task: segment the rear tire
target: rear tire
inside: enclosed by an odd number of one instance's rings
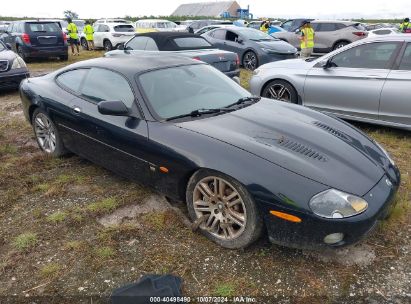
[[[293,86],[289,83],[285,81],[281,80],[274,80],[270,82],[265,86],[261,95],[266,98],[277,100],[285,102],[297,104],[298,102],[298,96],[297,92]]]
[[[60,55],[60,60],[64,61],[68,61],[68,57],[69,59],[68,55],[62,55],[61,57]]]
[[[82,38],[81,41],[81,45],[84,51],[85,50],[89,50],[87,40],[84,38]]]
[[[258,62],[258,58],[254,51],[248,51],[244,54],[243,59],[243,63],[242,61],[243,66],[245,69],[253,71],[254,70],[258,67],[259,63]]]
[[[103,44],[105,50],[107,51],[111,51],[113,48],[112,44],[109,40],[105,40]]]
[[[17,54],[27,63],[31,62],[30,61],[30,60],[24,53],[21,47],[17,45],[16,48]]]
[[[340,41],[336,43],[333,47],[333,51],[343,47],[349,44],[349,42],[347,41]]]
[[[196,221],[203,218],[203,221],[200,220],[199,228],[206,237],[223,247],[231,249],[235,249],[244,248],[250,245],[260,237],[263,227],[263,220],[255,203],[245,187],[235,179],[229,176],[214,170],[203,169],[196,172],[190,179],[187,186],[186,194],[186,198],[189,215],[192,221]]]
[[[32,116],[32,125],[36,140],[41,150],[48,155],[55,157],[60,157],[64,155],[68,152],[65,148],[55,125],[51,119],[45,111],[39,108],[36,108]]]

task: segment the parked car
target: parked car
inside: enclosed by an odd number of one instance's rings
[[[298,59],[268,64],[260,67],[250,81],[251,92],[257,95],[297,103],[347,119],[361,121],[411,130],[411,104],[410,100],[411,74],[411,36],[404,35],[390,36],[368,38],[357,42],[319,58],[306,60]]]
[[[0,33],[5,31],[8,27],[11,22],[7,21],[0,21]]]
[[[368,31],[368,37],[380,36],[385,35],[396,35],[400,34],[400,31],[396,28],[380,28],[376,29]]]
[[[235,53],[217,49],[201,36],[189,33],[163,32],[151,32],[153,33],[138,34],[123,45],[122,50],[111,51],[105,54],[106,57],[117,56],[130,56],[141,55],[142,52],[147,52],[161,54],[166,54],[170,53],[188,57],[208,63],[221,71],[230,77],[239,77],[240,73],[239,64],[239,56]]]
[[[135,24],[136,32],[141,33],[151,32],[172,31],[182,32],[186,30],[173,22],[167,20],[155,19],[141,19],[143,20],[138,20]]]
[[[107,51],[114,49],[123,44],[127,41],[134,36],[135,32],[133,25],[126,23],[99,23],[94,28],[94,44],[96,48],[103,48]],[[85,39],[85,35],[83,32],[80,36],[80,41],[84,49],[86,43]]]
[[[367,32],[358,22],[342,21],[324,21],[316,20],[311,22],[311,24],[315,32],[315,36],[314,41],[315,41],[314,52],[319,53],[326,53],[336,49],[340,48],[353,42],[367,37]],[[272,34],[273,37],[286,41],[299,49],[300,47],[300,31],[295,32],[277,32]]]
[[[11,45],[7,43],[7,45],[0,41],[0,89],[17,89],[21,81],[29,76],[29,72],[23,59],[12,51],[11,50]]]
[[[234,25],[227,24],[229,25],[214,24],[216,25],[212,25],[206,26],[195,31],[195,34],[200,35],[204,34],[205,33],[214,29],[220,28],[224,28],[228,27],[229,28],[233,26]]]
[[[258,30],[249,28],[232,26],[232,27],[219,28],[207,32],[202,35],[204,37],[212,44],[219,49],[230,51],[237,53],[245,69],[253,70],[262,64],[274,61],[282,60],[296,57],[297,49],[291,45],[281,40],[272,37]]]
[[[56,22],[48,21],[23,20],[25,21],[17,21],[10,24],[5,33],[0,35],[0,40],[11,45],[13,51],[17,52],[22,59],[26,62],[34,58],[39,58],[58,57],[62,60],[68,60],[68,51],[67,36]]]
[[[249,92],[214,68],[200,61],[178,56],[145,55],[139,58],[100,58],[79,62],[44,76],[23,80],[20,90],[24,114],[33,127],[34,134],[41,149],[48,155],[58,157],[69,151],[77,154],[133,180],[152,187],[174,200],[187,202],[188,213],[201,232],[219,245],[229,248],[244,248],[259,238],[263,230],[267,230],[271,241],[289,246],[333,248],[355,243],[375,226],[377,221],[389,215],[400,180],[400,173],[386,152],[375,142],[348,124],[308,108],[252,97]]]
[[[233,23],[232,21],[222,20],[213,20],[209,19],[211,20],[196,20],[191,22],[187,27],[187,31],[193,33],[194,33],[200,29],[211,25],[233,25]]]
[[[312,21],[315,19],[303,18],[300,18],[296,19],[290,19],[283,22],[280,26],[286,31],[290,32],[294,32],[299,29],[301,28],[303,22],[306,21]]]

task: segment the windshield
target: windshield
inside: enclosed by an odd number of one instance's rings
[[[241,35],[248,39],[257,41],[270,40],[275,40],[274,38],[269,35],[258,30],[248,28],[244,29],[238,30]]]
[[[155,26],[155,28],[174,28],[178,26],[175,23],[171,22],[157,22]]]
[[[165,119],[180,115],[186,114],[196,110],[226,107],[233,104],[241,98],[251,96],[251,94],[229,78],[214,68],[210,66],[202,64],[197,65],[183,66],[152,71],[142,74],[139,79],[149,103],[154,111],[161,119]]]

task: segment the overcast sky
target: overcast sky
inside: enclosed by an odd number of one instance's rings
[[[326,0],[313,0],[309,1],[297,0],[239,0],[238,2],[244,9],[249,3],[251,12],[257,17],[268,17],[291,18],[301,17],[326,18],[405,18],[404,13],[411,14],[411,0],[344,0],[340,1]],[[78,13],[81,18],[119,17],[123,17],[127,15],[133,16],[156,15],[170,15],[179,4],[194,2],[205,2],[197,0],[127,0],[117,1],[109,0],[99,1],[71,0],[67,1],[45,0],[26,0],[10,1],[2,0],[0,11],[0,16],[12,16],[21,17],[25,16],[36,17],[63,17],[63,11],[69,9]]]

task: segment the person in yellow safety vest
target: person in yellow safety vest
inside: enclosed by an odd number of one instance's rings
[[[401,33],[411,33],[411,25],[410,20],[409,18],[405,18],[403,22],[400,26],[399,29]]]
[[[94,50],[94,38],[93,40],[94,30],[92,26],[91,26],[89,21],[86,21],[86,24],[83,31],[84,32],[87,43],[88,50]]]
[[[73,55],[77,55],[74,52],[74,44],[76,47],[78,56],[80,55],[78,35],[78,30],[76,24],[73,23],[71,18],[67,18],[68,25],[67,26],[67,30],[69,34],[70,42],[72,53]]]
[[[314,40],[315,34],[314,30],[311,26],[311,25],[310,21],[303,21],[302,26],[300,34],[300,39],[301,43],[300,46],[301,48],[300,57],[305,58],[309,57],[312,55],[314,47]]]
[[[268,31],[270,27],[269,20],[264,20],[261,25],[260,28],[260,30],[266,33],[268,33]]]

